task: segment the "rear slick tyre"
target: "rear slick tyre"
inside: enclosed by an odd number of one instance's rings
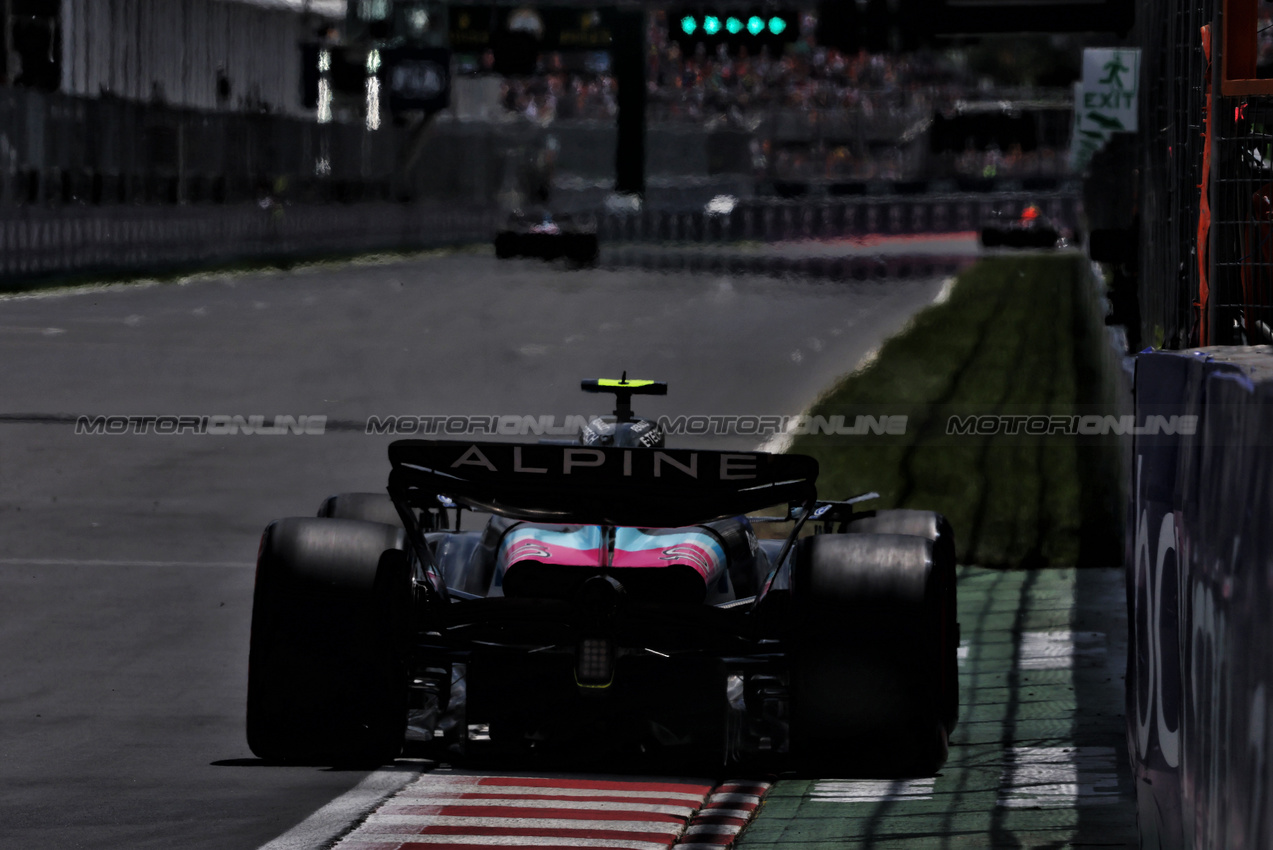
[[[937,591],[943,600],[941,611],[941,700],[944,724],[948,734],[953,732],[957,725],[959,705],[958,650],[960,639],[960,627],[958,621],[956,584],[956,556],[953,530],[943,515],[930,511],[899,509],[870,512],[850,522],[845,530],[849,533],[898,534],[921,537],[934,543],[933,558]]]
[[[900,777],[933,775],[947,758],[948,738],[941,712],[939,648],[940,599],[935,588],[933,543],[920,537],[882,534],[823,534],[801,540],[792,576],[792,612],[796,630],[792,662],[792,750],[801,771],[814,776]]]
[[[383,524],[339,519],[293,518],[275,521],[265,531],[258,560],[250,642],[247,717],[247,744],[258,757],[273,762],[373,767],[391,760],[400,752],[405,732],[409,676],[407,655],[411,581],[403,531]]]
[[[317,513],[317,517],[357,520],[381,523],[400,528],[402,527],[402,521],[388,493],[341,493],[329,497],[323,502]]]

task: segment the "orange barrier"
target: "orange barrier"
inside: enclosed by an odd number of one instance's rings
[[[1199,271],[1199,300],[1195,305],[1199,310],[1199,337],[1201,345],[1208,345],[1210,341],[1208,308],[1209,304],[1209,237],[1211,222],[1210,193],[1210,171],[1213,140],[1212,108],[1213,102],[1210,79],[1212,57],[1211,24],[1201,27],[1201,36],[1203,51],[1206,58],[1206,78],[1203,112],[1204,120],[1204,140],[1201,174],[1199,219],[1197,235],[1197,252]]]

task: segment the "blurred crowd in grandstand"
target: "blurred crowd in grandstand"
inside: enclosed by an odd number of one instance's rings
[[[814,18],[806,15],[801,36],[781,57],[771,58],[768,54],[729,56],[722,48],[710,55],[701,47],[693,55],[683,55],[679,46],[668,38],[663,11],[653,11],[650,16],[648,71],[650,105],[656,118],[720,119],[742,124],[760,111],[775,107],[812,108],[860,107],[868,111],[914,105],[924,106],[955,89],[965,93],[973,86],[969,75],[934,53],[844,55],[813,43]],[[542,122],[556,118],[609,118],[616,108],[614,79],[606,73],[566,71],[560,55],[548,55],[541,76],[509,80],[503,105]]]
[[[1056,176],[1066,173],[1065,145],[1013,146],[948,151],[931,158],[922,151],[926,128],[934,113],[958,102],[1002,99],[1004,91],[986,89],[981,76],[949,54],[931,51],[847,55],[815,43],[816,18],[805,14],[800,37],[780,55],[728,55],[723,47],[709,54],[701,45],[689,56],[669,37],[664,13],[656,10],[649,15],[647,121],[682,122],[754,132],[753,162],[756,175],[779,180],[903,180],[932,175],[982,178]],[[612,120],[617,110],[616,85],[602,57],[592,71],[565,67],[560,55],[547,55],[540,75],[505,81],[502,99],[505,108],[540,123],[574,119]]]

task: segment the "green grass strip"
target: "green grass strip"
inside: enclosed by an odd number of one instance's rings
[[[977,436],[946,433],[952,414],[1064,414],[1110,412],[1101,371],[1102,328],[1087,307],[1085,259],[1075,254],[1026,254],[986,258],[961,275],[947,301],[920,312],[904,331],[887,341],[870,367],[844,378],[812,408],[812,416],[844,415],[849,423],[859,413],[905,414],[908,418],[905,436],[848,436],[813,434],[796,437],[791,451],[812,455],[820,461],[819,492],[830,499],[876,489],[883,498],[862,507],[934,509],[946,515],[955,529],[960,561],[988,566],[1111,565],[1121,563],[1120,494],[1117,445],[1112,438]]]

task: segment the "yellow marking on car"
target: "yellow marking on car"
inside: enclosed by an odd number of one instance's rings
[[[650,386],[656,383],[652,380],[630,380],[626,381],[613,379],[598,379],[597,384],[600,387],[639,387]]]

